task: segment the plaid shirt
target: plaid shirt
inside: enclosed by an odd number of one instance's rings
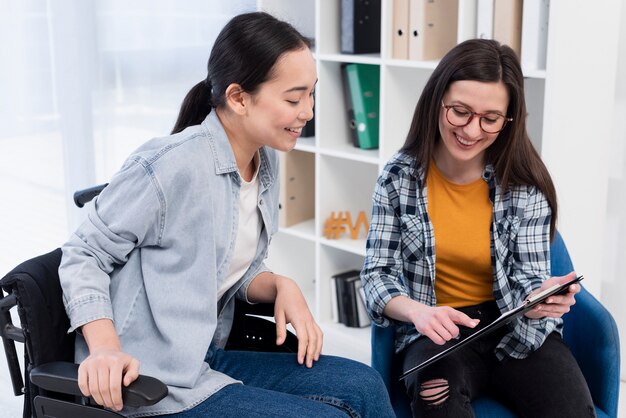
[[[375,324],[385,327],[392,321],[383,316],[383,309],[393,297],[403,295],[430,306],[436,306],[434,287],[436,258],[433,226],[427,213],[427,192],[423,171],[414,158],[404,153],[398,153],[388,162],[378,179],[373,196],[373,212],[367,243],[367,253],[361,276],[366,296],[368,312]],[[538,288],[550,275],[550,230],[551,208],[541,191],[532,186],[516,186],[503,193],[496,181],[493,166],[487,165],[482,177],[489,184],[489,194],[493,207],[490,248],[493,271],[493,294],[501,313],[520,305],[531,291]],[[496,355],[501,360],[506,357],[523,358],[541,346],[552,331],[562,332],[562,320],[549,318],[534,320],[522,316],[508,324],[509,330],[497,346]],[[420,336],[413,324],[397,322],[395,346],[397,353]]]

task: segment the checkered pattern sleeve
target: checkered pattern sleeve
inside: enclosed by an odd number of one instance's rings
[[[524,301],[529,293],[541,286],[542,282],[550,277],[550,257],[549,259],[551,209],[543,194],[533,187],[525,200],[526,204],[523,209],[518,231],[512,253],[513,257],[512,274],[511,281],[517,285],[513,290],[516,305]]]
[[[401,225],[398,208],[398,189],[400,185],[398,177],[391,173],[388,166],[381,174],[377,182],[373,196],[373,202],[372,217],[367,242],[366,259],[361,273],[361,277],[366,297],[368,312],[373,322],[381,326],[387,326],[390,322],[383,314],[384,307],[392,298],[400,295],[409,296],[406,286],[402,281],[402,259],[400,247]]]
[[[523,196],[516,196],[511,200],[516,203],[519,216],[514,222],[519,222],[516,235],[511,237],[511,253],[509,275],[508,280],[510,292],[510,299],[514,307],[519,305],[534,290],[540,287],[543,281],[550,277],[550,231],[551,209],[543,194],[533,187],[519,189],[513,193],[521,193]],[[503,339],[499,347],[509,356],[515,358],[524,358],[531,352],[539,348],[551,332],[561,330],[562,319],[546,318],[534,320],[522,317],[512,324],[514,328],[513,332]]]

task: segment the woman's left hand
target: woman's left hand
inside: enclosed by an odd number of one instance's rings
[[[571,306],[575,304],[575,294],[579,292],[581,288],[579,284],[569,285],[568,292],[562,295],[555,295],[551,296],[543,303],[536,306],[524,315],[531,319],[537,319],[547,317],[558,318],[569,311]],[[558,276],[552,277],[543,282],[540,288],[532,292],[529,296],[536,294],[553,286],[565,283],[575,278],[575,273],[572,272],[564,276]]]
[[[305,299],[298,285],[292,280],[286,277],[280,276],[276,276],[276,283],[275,315],[277,335],[276,345],[283,344],[286,338],[287,332],[286,324],[291,323],[295,330],[298,338],[298,348],[297,359],[299,364],[305,363],[308,368],[312,367],[313,361],[317,361],[321,353],[323,341],[323,333],[311,314]]]

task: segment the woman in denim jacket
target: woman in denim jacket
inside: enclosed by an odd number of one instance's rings
[[[457,45],[441,60],[425,86],[417,104],[405,145],[387,164],[377,182],[373,199],[373,212],[362,276],[371,316],[380,327],[397,320],[396,347],[406,371],[441,351],[441,345],[460,336],[464,338],[522,303],[529,295],[575,278],[574,273],[561,277],[550,277],[550,239],[555,230],[557,211],[555,190],[550,175],[530,141],[526,129],[526,110],[522,70],[513,49],[490,40],[470,40]],[[552,297],[522,317],[404,379],[414,417],[472,417],[471,400],[490,390],[523,417],[593,417],[593,403],[579,367],[561,338],[562,315],[570,309],[580,285],[570,285],[568,294]]]
[[[288,24],[263,13],[249,13],[233,18],[217,37],[208,62],[208,75],[187,94],[172,134],[146,143],[131,155],[91,207],[87,219],[63,247],[63,257],[59,272],[72,330],[80,330],[76,345],[80,390],[98,403],[128,416],[167,415],[179,417],[219,416],[223,417],[388,417],[394,415],[382,380],[370,367],[345,359],[320,355],[323,337],[295,281],[269,271],[263,263],[271,236],[277,231],[278,205],[278,164],[275,150],[291,151],[305,123],[312,118],[314,87],[318,77],[308,41]],[[287,322],[295,328],[298,338],[298,354],[223,351],[233,319],[234,298],[275,304],[277,344],[285,342]],[[137,409],[123,407],[120,389],[137,378],[141,362],[141,372],[158,378],[168,385],[169,395],[154,406]]]

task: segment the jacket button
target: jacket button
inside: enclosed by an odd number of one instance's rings
[[[263,205],[263,201],[261,198],[259,201],[259,205]]]

